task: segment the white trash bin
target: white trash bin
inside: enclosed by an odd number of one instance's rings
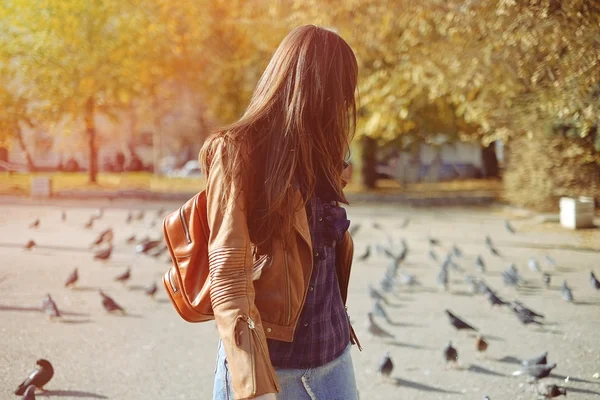
[[[560,199],[560,222],[562,226],[571,229],[575,229],[594,228],[594,199],[591,197],[584,197],[574,198],[564,197]]]

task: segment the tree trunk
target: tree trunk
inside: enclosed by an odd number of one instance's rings
[[[495,149],[495,142],[493,142],[487,147],[482,147],[481,151],[482,161],[483,176],[486,178],[495,178],[499,176],[499,168],[498,161]]]
[[[25,154],[28,170],[33,173],[36,169],[33,159],[29,151],[28,150],[23,137],[21,128],[17,126],[16,130],[17,138],[18,142]]]
[[[373,138],[366,137],[361,140],[362,154],[361,153],[362,162],[362,183],[366,188],[371,189],[375,187],[377,182],[376,161],[377,143]]]
[[[98,167],[96,141],[96,133],[94,117],[94,101],[92,96],[86,101],[85,114],[85,120],[86,132],[88,137],[89,149],[89,183],[97,183],[97,177]]]

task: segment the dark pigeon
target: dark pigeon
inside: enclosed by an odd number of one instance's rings
[[[509,304],[497,296],[497,294],[493,292],[488,292],[487,295],[487,297],[489,301],[492,306],[502,306],[507,305]]]
[[[557,267],[557,263],[556,262],[553,258],[548,255],[546,255],[545,258],[546,263],[548,266],[549,267],[555,268]]]
[[[590,282],[593,288],[597,290],[600,290],[600,282],[596,277],[593,271],[591,271],[590,274]]]
[[[99,292],[102,298],[102,304],[105,310],[110,313],[118,311],[125,314],[125,310],[110,297],[107,295],[101,290]]]
[[[477,329],[462,320],[451,312],[450,310],[446,309],[445,311],[449,318],[450,323],[458,330],[468,330],[477,331]]]
[[[34,400],[36,399],[35,394],[36,387],[33,385],[31,385],[27,387],[27,388],[24,395],[23,394],[22,400]]]
[[[136,252],[138,253],[142,253],[146,254],[151,250],[155,248],[164,242],[161,240],[149,240],[151,241],[146,241],[143,243],[137,245],[136,248]]]
[[[108,243],[112,242],[114,235],[113,229],[111,228],[107,228],[107,229],[103,231],[99,234],[97,238],[92,244],[92,246],[96,246],[101,244],[104,243]]]
[[[542,396],[546,399],[550,399],[555,398],[561,396],[567,396],[567,389],[563,387],[558,386],[555,384],[548,384],[540,383],[536,389],[538,395]]]
[[[428,240],[430,245],[433,246],[439,246],[441,244],[439,240],[430,236],[429,235]]]
[[[38,228],[40,225],[40,220],[39,218],[37,219],[29,225],[30,230],[31,229]]]
[[[519,370],[513,372],[512,376],[528,375],[535,379],[535,380],[539,380],[549,376],[552,370],[556,367],[556,363],[552,364],[539,364],[524,366]]]
[[[73,272],[68,276],[65,282],[65,287],[73,287],[78,280],[78,270],[76,267]]]
[[[129,266],[126,271],[122,274],[117,276],[114,280],[120,282],[124,283],[131,278],[131,269]]]
[[[515,300],[512,304],[514,308],[515,308],[517,312],[533,316],[534,317],[541,318],[545,318],[545,316],[544,315],[534,311],[526,306],[521,302],[517,300]]]
[[[533,315],[522,310],[523,309],[518,309],[513,306],[512,308],[511,308],[516,317],[519,319],[522,324],[527,325],[532,324],[539,325],[543,325],[543,324],[534,318],[537,318]]]
[[[54,374],[53,368],[51,364],[48,360],[42,359],[38,359],[36,362],[37,368],[21,383],[14,393],[16,395],[24,395],[28,387],[32,385],[44,391],[43,387],[50,381]]]
[[[138,220],[143,220],[145,216],[145,212],[144,210],[140,210],[138,214],[135,218]]]
[[[548,352],[544,352],[544,353],[540,355],[530,359],[523,360],[522,363],[523,366],[540,365],[547,364],[547,360]]]
[[[477,351],[481,353],[485,352],[489,346],[486,340],[480,335],[478,335],[476,339],[476,345],[475,343],[476,349]]]
[[[56,304],[52,298],[50,294],[47,294],[42,303],[41,307],[45,314],[50,318],[58,318],[62,315],[61,314]]]
[[[444,359],[446,363],[452,362],[452,363],[456,364],[458,359],[458,353],[456,349],[452,346],[452,342],[450,341],[446,347],[444,348],[443,353]]]
[[[391,359],[390,354],[389,352],[386,352],[380,364],[378,371],[381,375],[387,378],[389,378],[393,370],[394,366],[394,365]]]
[[[361,226],[360,224],[352,224],[352,225],[349,230],[351,236],[355,236],[358,231],[360,230]]]
[[[94,259],[103,260],[108,260],[111,256],[113,248],[112,246],[109,246],[107,249],[101,250],[95,253],[94,255]]]
[[[488,247],[494,247],[494,245],[492,239],[490,235],[486,235],[485,238],[485,242]]]
[[[36,243],[32,240],[30,240],[25,244],[24,249],[29,250],[36,246]]]

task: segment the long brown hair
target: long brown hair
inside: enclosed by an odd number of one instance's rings
[[[235,194],[232,188],[239,187],[244,195],[248,224],[252,242],[260,246],[270,243],[274,237],[289,238],[293,228],[293,212],[304,206],[314,193],[317,186],[324,187],[340,201],[348,203],[342,191],[342,167],[356,123],[357,61],[351,48],[340,36],[329,30],[312,25],[297,27],[285,37],[275,52],[257,85],[246,111],[239,121],[217,131],[203,146],[200,157],[203,170],[208,172],[216,146],[220,143],[226,183],[221,201],[224,211]],[[299,189],[303,194],[303,202],[295,202],[295,192]]]

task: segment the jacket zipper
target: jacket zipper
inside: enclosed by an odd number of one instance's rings
[[[288,325],[290,324],[291,316],[291,305],[290,282],[289,269],[287,252],[284,247],[284,264],[286,280],[286,287],[287,307],[286,324]]]
[[[183,226],[184,233],[188,244],[192,242],[187,222],[185,218],[184,211],[184,207],[179,208],[179,214],[180,220]]]
[[[253,389],[252,393],[254,397],[256,394],[256,386],[255,355],[254,350],[253,337],[249,337],[250,347],[251,358],[252,370],[252,377]],[[254,332],[255,325],[253,320],[249,317],[247,317],[247,321],[249,329],[253,332]]]

